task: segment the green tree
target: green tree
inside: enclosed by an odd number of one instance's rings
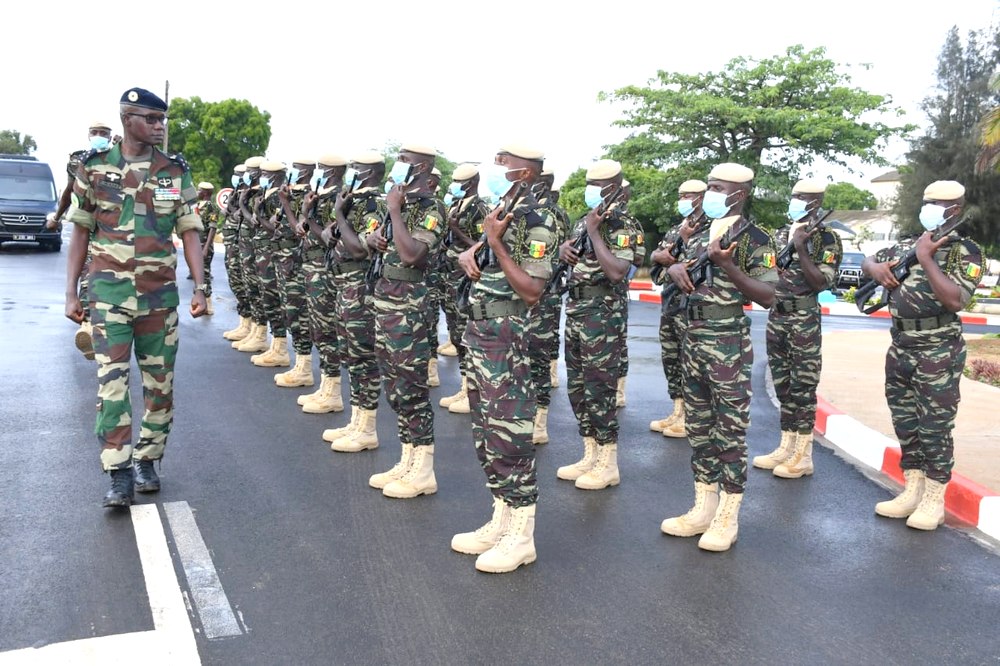
[[[31,135],[25,134],[22,139],[20,132],[13,130],[2,130],[0,133],[0,154],[28,155],[32,152],[37,149],[37,144]]]
[[[721,72],[687,74],[659,71],[647,86],[630,86],[599,95],[601,99],[625,104],[624,116],[614,124],[633,131],[623,143],[609,147],[610,156],[627,164],[663,169],[679,168],[703,178],[715,163],[736,161],[754,169],[756,190],[751,214],[769,227],[784,224],[787,198],[797,177],[818,159],[847,167],[850,157],[872,164],[886,164],[879,151],[888,139],[910,132],[911,125],[892,125],[871,119],[876,116],[902,115],[889,98],[850,86],[851,77],[827,57],[824,48],[809,50],[797,45],[788,47],[784,54],[760,60],[741,57],[731,60]],[[666,193],[658,224],[677,217],[672,210],[677,198],[675,189]]]
[[[849,183],[842,182],[832,184],[827,187],[824,198],[823,208],[830,210],[852,210],[856,211],[867,210],[873,210],[878,208],[878,202],[874,194],[867,190],[863,190]]]
[[[938,59],[936,90],[923,100],[922,107],[930,122],[924,134],[912,141],[907,164],[901,171],[901,190],[894,209],[897,225],[902,233],[915,233],[921,230],[918,220],[924,187],[936,180],[957,180],[966,187],[966,221],[963,225],[964,232],[990,248],[994,254],[1000,249],[997,239],[1000,235],[1000,175],[994,169],[977,173],[976,164],[980,149],[979,141],[981,121],[991,109],[1000,105],[1000,91],[990,87],[991,76],[1000,64],[1000,30],[993,28],[988,31],[970,31],[963,45],[957,27],[953,27],[949,32]]]
[[[214,183],[217,188],[228,186],[233,168],[250,157],[265,154],[271,136],[270,113],[259,110],[247,100],[228,99],[218,102],[204,102],[198,96],[189,99],[177,98],[171,100],[169,110],[169,152],[182,153],[191,167],[193,179],[196,183],[203,180]]]

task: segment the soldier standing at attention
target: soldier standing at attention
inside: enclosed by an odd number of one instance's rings
[[[425,302],[427,318],[427,330],[431,353],[428,368],[428,387],[436,387],[440,385],[437,356],[439,344],[438,328],[445,291],[442,261],[446,250],[445,244],[443,241],[436,252],[429,259],[425,274],[428,290],[428,294]],[[439,199],[440,182],[443,174],[438,169],[433,168],[429,179],[428,187],[435,197]]]
[[[214,185],[208,182],[199,182],[198,187],[198,202],[196,206],[196,213],[201,217],[203,229],[200,233],[200,240],[202,245],[204,281],[206,288],[205,293],[207,306],[206,315],[214,315],[212,300],[212,283],[211,266],[215,251],[214,246],[214,240],[219,220],[219,209],[214,200]]]
[[[876,514],[892,518],[907,518],[906,525],[914,529],[933,530],[945,520],[945,494],[954,463],[952,432],[960,398],[959,384],[967,357],[960,318],[955,314],[969,304],[982,272],[983,256],[980,245],[954,231],[935,241],[932,234],[939,226],[960,216],[965,205],[965,188],[956,181],[935,181],[925,188],[919,220],[926,231],[917,239],[881,251],[864,261],[863,270],[882,286],[892,290],[889,297],[892,343],[886,356],[886,397],[902,452],[901,462],[906,488],[896,498],[876,504]],[[900,284],[891,269],[912,246],[918,262]]]
[[[230,288],[236,300],[237,312],[240,318],[240,324],[235,328],[223,333],[224,338],[231,341],[238,341],[243,339],[249,334],[252,320],[250,306],[239,254],[239,234],[241,223],[238,201],[239,192],[246,187],[242,180],[246,168],[242,164],[236,166],[231,177],[232,190],[227,201],[222,232],[225,249],[224,263]]]
[[[686,306],[687,328],[683,346],[685,415],[695,483],[695,505],[687,514],[662,521],[662,532],[676,536],[703,535],[698,543],[700,548],[713,551],[727,551],[737,538],[739,510],[746,482],[747,462],[746,431],[749,425],[753,352],[750,335],[750,323],[742,307],[750,299],[769,309],[774,297],[776,251],[771,236],[742,216],[752,190],[753,171],[741,165],[726,162],[711,169],[702,209],[714,223],[694,234],[687,245],[688,257],[707,251],[713,278],[695,286],[684,263],[676,263],[667,270],[672,280],[688,298]],[[744,232],[724,249],[720,240],[727,228],[733,233]]]
[[[430,178],[437,153],[433,148],[407,143],[402,148],[390,174],[393,184],[386,199],[391,229],[391,243],[380,229],[367,234],[366,240],[370,248],[383,254],[384,265],[373,292],[376,317],[376,356],[389,402],[396,414],[401,450],[400,461],[386,472],[373,475],[368,481],[372,487],[381,488],[385,497],[412,498],[422,494],[433,494],[438,490],[433,467],[434,442],[433,413],[429,401],[428,366],[432,352],[427,336],[425,299],[428,291],[425,274],[430,260],[435,256],[445,231],[445,214],[443,206],[430,187]]]
[[[468,356],[462,340],[468,319],[467,314],[457,307],[458,285],[465,274],[458,263],[459,256],[482,236],[484,219],[489,211],[489,207],[478,194],[480,179],[478,166],[469,163],[459,165],[453,172],[453,179],[447,196],[452,198],[448,212],[448,230],[445,243],[447,247],[443,261],[443,280],[446,290],[443,302],[449,335],[448,343],[458,357],[462,384],[457,394],[440,398],[439,405],[452,413],[468,414],[471,410],[467,390],[467,378],[469,373]],[[445,353],[439,348],[438,353]]]
[[[239,193],[237,204],[240,218],[239,243],[241,270],[251,312],[251,328],[246,336],[233,342],[233,348],[246,353],[262,352],[268,349],[268,321],[264,307],[261,281],[257,271],[257,250],[258,224],[250,209],[260,194],[259,176],[263,157],[255,156],[246,160],[243,178],[244,187]]]
[[[787,232],[787,242],[793,249],[788,267],[779,267],[774,303],[769,314],[766,337],[768,360],[780,409],[781,437],[778,447],[768,454],[754,457],[753,466],[763,469],[771,469],[776,477],[796,478],[813,473],[812,451],[816,406],[816,393],[822,365],[822,314],[817,297],[819,292],[833,287],[843,252],[838,234],[816,225],[806,234],[808,226],[817,224],[826,186],[823,181],[801,180],[794,187],[788,211],[792,224]]]
[[[454,535],[450,547],[457,552],[477,555],[476,570],[493,573],[510,572],[537,559],[533,536],[538,495],[534,446],[531,441],[532,421],[535,410],[530,360],[528,309],[537,303],[552,272],[552,255],[555,251],[555,224],[553,216],[535,200],[530,188],[542,168],[543,152],[526,146],[506,146],[494,158],[498,166],[487,179],[491,191],[502,203],[487,216],[483,230],[496,261],[480,267],[475,257],[483,242],[479,241],[460,256],[460,265],[474,283],[470,296],[470,313],[464,340],[470,360],[468,386],[476,451],[494,501],[491,520],[475,531]]]
[[[591,165],[586,174],[585,203],[591,210],[579,224],[575,237],[586,233],[591,250],[581,255],[573,247],[575,239],[564,242],[560,249],[560,258],[573,267],[567,297],[564,339],[568,383],[567,391],[584,445],[583,457],[575,463],[557,468],[557,478],[574,481],[577,488],[596,491],[620,483],[617,455],[618,425],[615,402],[621,350],[620,331],[627,313],[615,286],[625,278],[634,257],[635,238],[632,232],[632,222],[621,209],[622,181],[621,164],[612,160],[601,160]]]
[[[66,316],[80,324],[85,314],[76,289],[89,250],[91,255],[89,293],[99,383],[96,427],[103,470],[111,473],[111,486],[102,503],[106,507],[128,507],[135,492],[157,492],[161,485],[153,463],[162,458],[173,418],[173,369],[178,346],[178,291],[176,281],[176,254],[171,236],[175,231],[182,239],[186,260],[196,283],[189,311],[194,318],[206,312],[199,234],[201,223],[193,208],[196,196],[187,165],[180,156],[167,156],[156,147],[164,140],[167,104],[152,92],[132,87],[119,100],[125,140],[84,155],[77,173],[68,220],[74,224],[67,263]],[[132,415],[128,381],[133,344],[142,379],[145,407],[138,444],[132,445]]]
[[[682,349],[686,324],[686,311],[669,314],[661,310],[659,337],[661,348],[661,361],[668,386],[668,393],[674,405],[670,416],[650,422],[650,430],[662,433],[664,437],[686,438],[683,391],[683,376]],[[700,230],[708,228],[708,221],[702,209],[702,203],[707,186],[704,181],[693,179],[684,182],[679,186],[677,210],[682,216],[682,221],[666,233],[651,257],[652,265],[661,267],[662,272],[654,273],[654,283],[662,285],[667,278],[666,269],[679,261],[695,258],[685,251],[685,245],[693,234]]]

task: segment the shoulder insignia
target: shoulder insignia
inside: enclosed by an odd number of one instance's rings
[[[772,238],[769,233],[755,224],[751,224],[748,234],[752,240],[758,244],[767,244]]]
[[[182,154],[178,153],[175,154],[167,155],[168,159],[173,162],[181,166],[184,171],[190,171],[190,167],[184,158]]]

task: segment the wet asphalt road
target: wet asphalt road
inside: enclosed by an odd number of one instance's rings
[[[218,253],[216,316],[195,321],[183,313],[175,387],[176,419],[161,474],[164,491],[139,502],[189,502],[225,590],[247,633],[230,639],[196,639],[205,664],[778,663],[997,663],[1000,659],[1000,557],[958,527],[926,534],[874,515],[873,505],[891,494],[826,448],[816,447],[816,476],[791,482],[752,470],[737,543],[727,554],[705,553],[691,540],[661,535],[659,521],[688,510],[693,494],[687,443],[650,433],[647,422],[666,413],[667,398],[659,360],[656,306],[634,303],[630,314],[628,404],[621,414],[621,486],[600,492],[581,491],[555,478],[555,467],[577,459],[581,448],[564,388],[556,390],[549,425],[552,443],[538,449],[540,494],[536,538],[539,561],[510,575],[476,573],[472,558],[449,551],[450,536],[484,523],[491,504],[472,446],[469,419],[435,407],[437,495],[405,501],[388,499],[366,485],[369,474],[389,468],[398,457],[393,415],[386,405],[379,409],[380,448],[360,454],[333,454],[319,436],[324,428],[345,424],[346,415],[302,415],[294,400],[301,390],[276,388],[272,370],[255,367],[220,337],[237,320]],[[64,255],[7,245],[0,253],[0,665],[6,650],[153,628],[129,515],[99,508],[108,480],[100,472],[94,434],[95,368],[72,347],[73,325],[62,317]],[[754,313],[754,398],[749,443],[751,456],[771,449],[777,437],[777,416],[764,391],[763,314]],[[455,359],[441,359],[442,387],[431,390],[433,402],[459,388]],[[879,322],[830,321],[837,326],[884,325]],[[140,404],[138,374],[133,372],[133,404]]]

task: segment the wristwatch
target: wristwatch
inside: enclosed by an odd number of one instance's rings
[[[197,284],[194,288],[195,293],[196,292],[200,291],[204,294],[207,290],[207,285],[205,284]]]

